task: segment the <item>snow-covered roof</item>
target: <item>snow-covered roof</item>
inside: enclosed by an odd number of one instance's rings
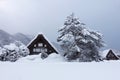
[[[42,32],[39,32],[30,42],[27,46],[28,46],[40,35],[42,35],[48,42],[59,54],[59,51],[57,49],[49,40]]]
[[[56,47],[52,44],[46,36],[42,34],[44,37],[53,48],[59,53],[59,52]]]
[[[39,33],[26,45],[29,46],[38,36],[39,35],[41,34],[42,36],[42,33],[39,34]]]
[[[105,58],[110,50],[112,50],[115,55],[120,55],[120,51],[113,49],[107,49],[103,51],[101,56],[104,58]]]

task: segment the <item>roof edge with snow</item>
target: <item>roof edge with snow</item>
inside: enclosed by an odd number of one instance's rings
[[[39,33],[28,43],[27,47],[31,45],[33,41],[37,39],[39,35],[42,35],[46,41],[48,41],[49,44],[55,49],[57,53],[60,53],[57,49],[49,40],[41,31],[40,33]]]

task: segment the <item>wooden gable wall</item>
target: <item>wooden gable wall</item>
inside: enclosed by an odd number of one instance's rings
[[[48,55],[52,53],[58,53],[54,48],[45,38],[42,34],[40,34],[36,37],[37,38],[33,40],[29,46],[28,44],[28,48],[30,52],[30,55],[38,54],[42,52],[46,52]]]

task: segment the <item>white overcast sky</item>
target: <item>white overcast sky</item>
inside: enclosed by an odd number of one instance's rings
[[[74,12],[77,17],[79,17],[80,20],[85,23],[88,28],[97,30],[103,33],[105,42],[106,42],[108,48],[113,48],[120,49],[119,45],[120,43],[120,0],[0,0],[0,29],[2,29],[12,34],[19,32],[21,32],[27,34],[36,34],[40,32],[42,32],[52,41],[56,41],[56,38],[58,34],[57,32],[58,28],[62,26],[66,17],[67,16]]]

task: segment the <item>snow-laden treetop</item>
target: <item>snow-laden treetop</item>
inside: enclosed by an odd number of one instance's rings
[[[60,33],[60,34],[57,39],[57,41],[61,43],[61,46],[64,51],[64,54],[63,55],[67,57],[69,59],[76,59],[78,58],[82,60],[83,61],[91,61],[93,60],[98,61],[100,60],[99,53],[99,49],[104,46],[103,44],[102,35],[101,33],[87,29],[85,26],[85,24],[80,21],[79,18],[75,17],[74,14],[71,14],[71,15],[67,17],[62,28],[60,28],[58,32]]]

